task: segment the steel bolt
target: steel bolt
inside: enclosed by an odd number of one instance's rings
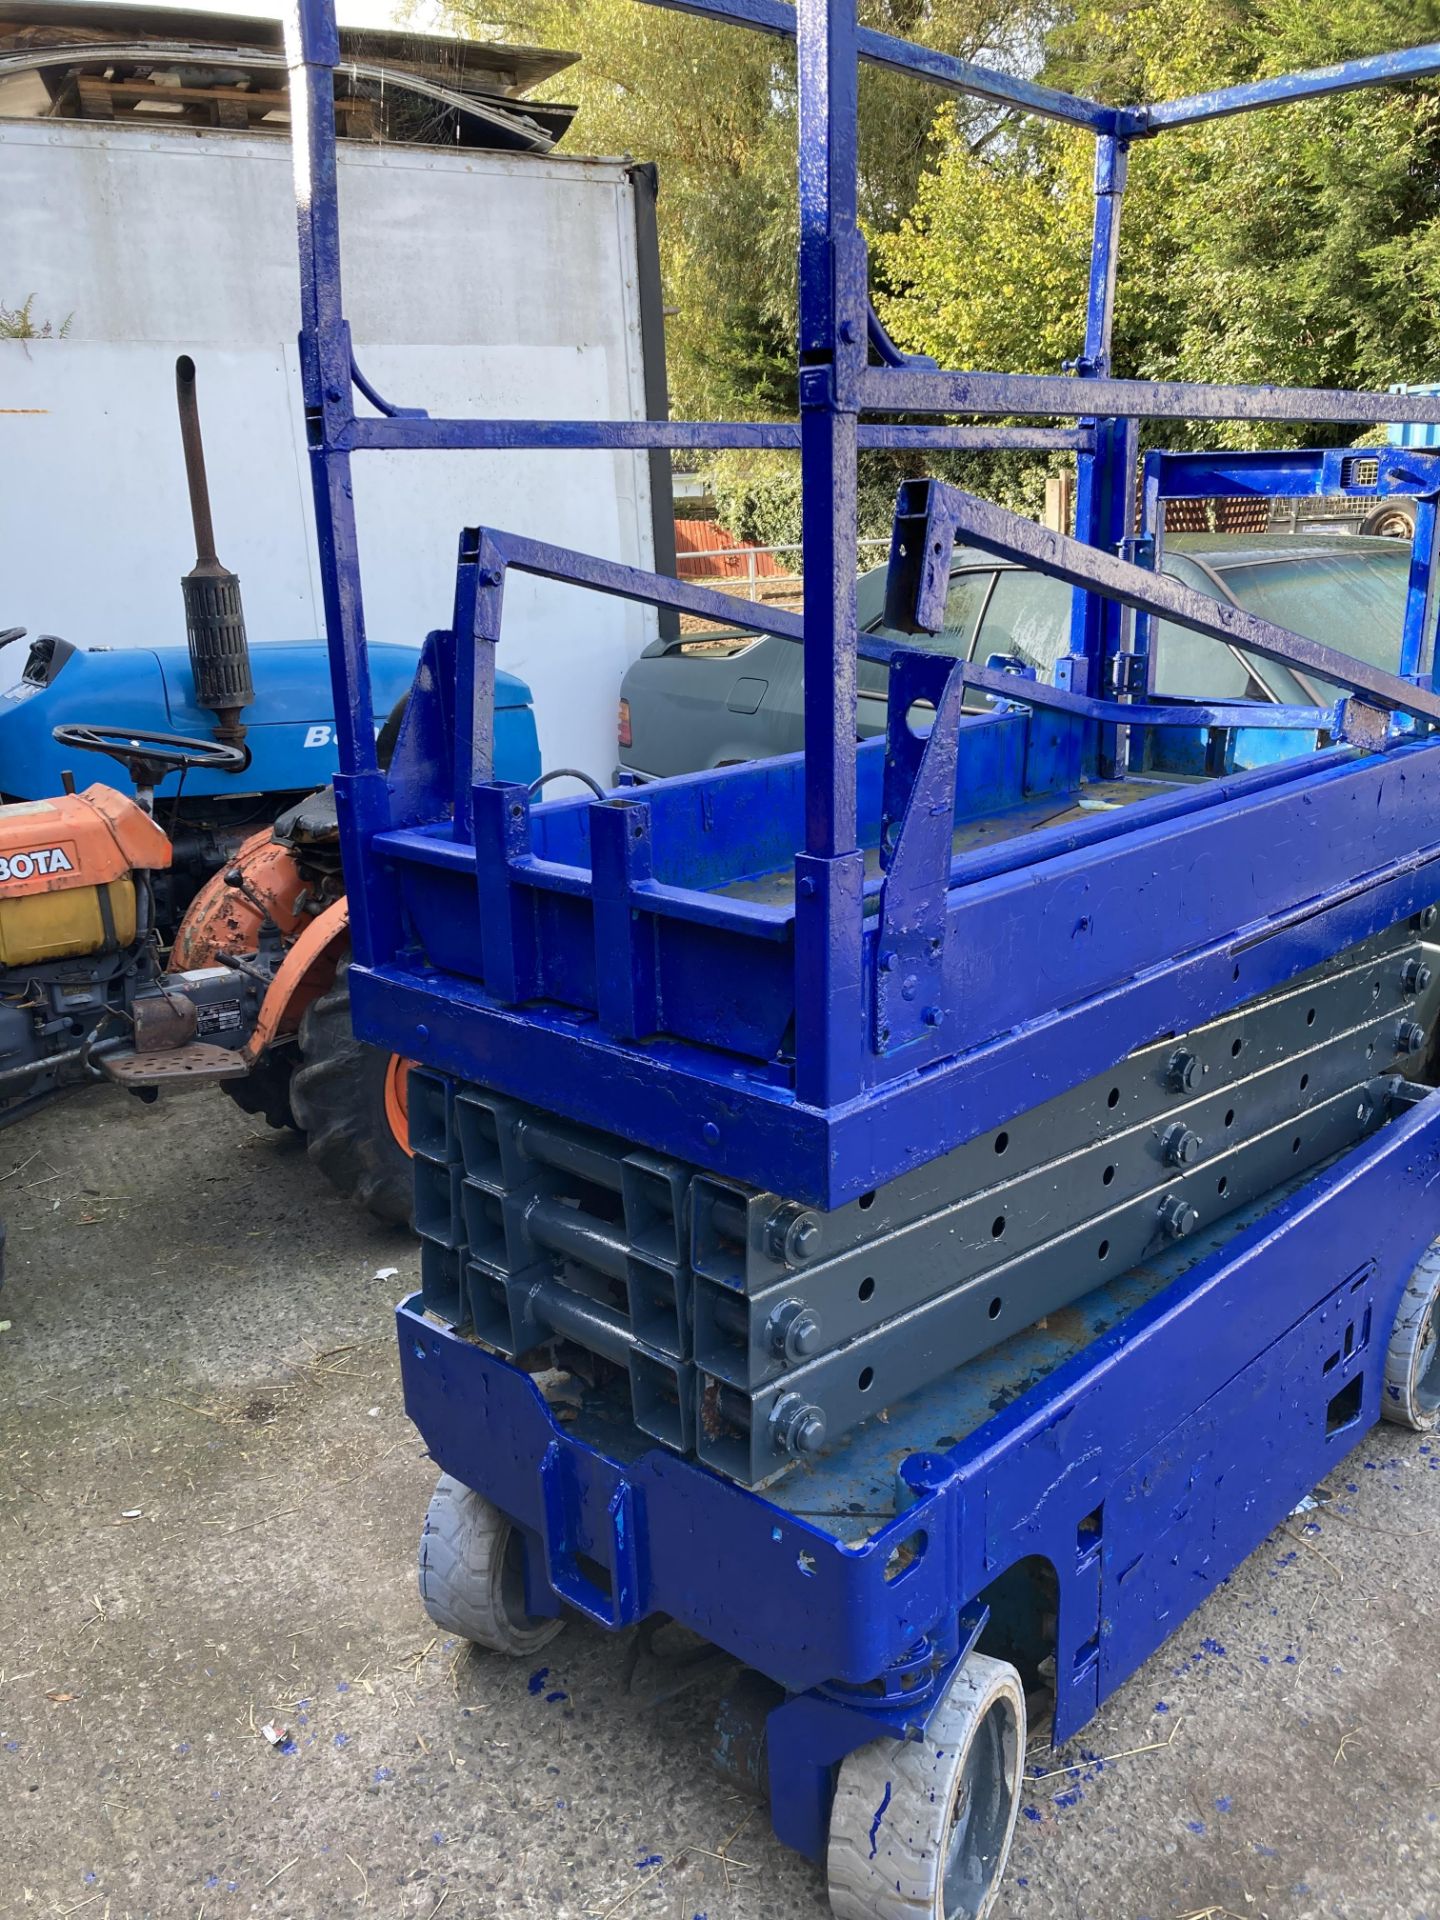
[[[773,1351],[793,1365],[818,1351],[821,1339],[821,1328],[818,1316],[798,1299],[788,1299],[778,1304],[768,1318],[766,1331]]]
[[[799,1393],[781,1395],[770,1412],[769,1424],[775,1445],[782,1452],[814,1452],[823,1444],[826,1430],[825,1416],[820,1408],[805,1402]]]
[[[1412,958],[1406,963],[1401,976],[1402,989],[1408,994],[1422,994],[1429,986],[1432,976],[1430,967],[1417,958]]]
[[[1172,1055],[1167,1067],[1166,1082],[1171,1090],[1177,1092],[1192,1092],[1200,1079],[1201,1064],[1197,1055],[1186,1049],[1181,1049]]]
[[[923,1009],[922,1014],[922,1022],[929,1027],[936,1028],[943,1024],[944,1016],[944,1011],[941,1007],[931,1006]]]
[[[1417,1053],[1424,1047],[1427,1037],[1425,1028],[1417,1022],[1409,1020],[1401,1020],[1397,1025],[1395,1033],[1395,1046],[1398,1053],[1409,1056]]]
[[[1193,1232],[1199,1223],[1199,1214],[1195,1207],[1178,1195],[1168,1195],[1162,1200],[1159,1210],[1160,1223],[1164,1231],[1170,1238],[1180,1239]]]
[[[1176,1121],[1166,1129],[1160,1140],[1164,1157],[1169,1164],[1176,1166],[1190,1166],[1197,1160],[1203,1147],[1203,1139],[1182,1122]]]
[[[802,1265],[818,1252],[822,1235],[819,1217],[815,1213],[793,1204],[779,1208],[766,1223],[764,1231],[765,1248],[770,1257],[791,1266]]]
[[[1423,909],[1416,917],[1417,924],[1422,931],[1428,931],[1432,929],[1440,917],[1440,909],[1433,904]]]

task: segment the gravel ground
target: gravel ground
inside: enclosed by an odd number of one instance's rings
[[[389,1308],[416,1276],[412,1243],[348,1211],[308,1167],[301,1150],[209,1091],[147,1108],[109,1091],[82,1094],[5,1136],[0,1183],[12,1249],[0,1344],[0,1914],[141,1920],[336,1915],[712,1920],[809,1920],[826,1912],[823,1883],[705,1763],[714,1681],[657,1709],[626,1693],[627,1641],[573,1624],[536,1666],[473,1653],[433,1635],[414,1595],[414,1545],[435,1474],[400,1409]],[[1440,1449],[1383,1428],[1330,1481],[1331,1503],[1278,1532],[1061,1754],[1035,1748],[1003,1920],[1440,1919],[1440,1767],[1434,1744],[1440,1635],[1435,1579]],[[291,1735],[273,1751],[260,1729],[278,1719]]]

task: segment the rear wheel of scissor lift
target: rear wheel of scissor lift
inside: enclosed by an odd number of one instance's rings
[[[961,1668],[918,1743],[883,1739],[853,1752],[841,1765],[830,1821],[827,1863],[830,1904],[838,1920],[985,1920],[997,1898],[1018,1815],[1026,1726],[1024,1696],[1019,1673],[1006,1662],[973,1653]]]
[[[526,1612],[523,1536],[490,1501],[447,1474],[441,1476],[430,1504],[419,1545],[418,1576],[421,1600],[434,1625],[486,1649],[516,1656],[531,1656],[550,1642],[565,1624],[563,1617],[534,1617]]]
[[[1416,1432],[1430,1432],[1440,1425],[1440,1241],[1435,1242],[1420,1259],[1407,1285],[1387,1348],[1381,1407],[1383,1418]]]

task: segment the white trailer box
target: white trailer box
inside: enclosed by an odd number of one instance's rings
[[[78,122],[0,121],[0,303],[12,309],[32,296],[31,317],[63,337],[0,341],[0,627],[19,624],[97,646],[184,641],[179,579],[194,559],[174,394],[175,356],[195,358],[219,552],[240,577],[252,639],[313,637],[323,632],[297,358],[298,287],[290,145],[273,136]],[[446,415],[643,419],[648,411],[642,292],[650,325],[654,401],[656,291],[647,281],[651,183],[620,162],[344,142],[339,149],[346,283],[359,366],[387,401]],[[463,524],[492,524],[647,568],[656,554],[650,460],[634,453],[369,454],[354,465],[369,635],[413,642],[449,622],[457,539]],[[633,605],[517,576],[508,590],[500,662],[532,685],[545,765],[577,765],[605,779],[614,763],[616,694],[625,667],[654,635],[654,615]],[[0,656],[12,677],[21,648]]]

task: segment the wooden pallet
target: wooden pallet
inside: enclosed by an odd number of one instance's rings
[[[289,117],[288,90],[237,86],[193,87],[158,84],[143,78],[117,79],[71,71],[60,86],[49,110],[49,117],[111,120],[162,118],[173,123],[246,130],[260,126],[272,112]],[[377,140],[382,136],[374,101],[336,94],[337,131],[347,138]]]

